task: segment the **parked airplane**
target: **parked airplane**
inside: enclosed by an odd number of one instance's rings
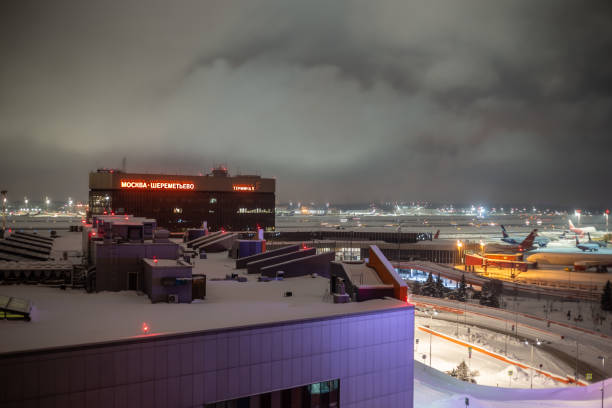
[[[589,251],[591,252],[598,251],[600,247],[598,244],[592,242],[586,243],[582,243],[582,245],[579,241],[578,236],[576,236],[576,247],[580,249],[584,252],[585,251]]]
[[[526,238],[512,237],[508,235],[504,225],[500,225],[502,230],[503,237],[500,239],[504,242],[515,245],[518,245]],[[545,237],[541,237],[537,235],[537,229],[533,231],[535,231],[536,235],[534,241],[537,245],[541,247],[545,247],[550,241],[550,239]]]
[[[571,220],[568,220],[569,224],[569,228],[571,232],[573,232],[581,237],[583,237],[585,233],[592,233],[597,232],[596,228],[592,226],[582,227],[579,228],[575,227]]]

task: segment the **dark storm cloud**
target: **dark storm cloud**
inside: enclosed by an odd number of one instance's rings
[[[0,6],[0,134],[2,151],[0,185],[17,195],[36,193],[85,196],[87,171],[98,166],[118,166],[125,155],[131,171],[201,172],[218,163],[227,163],[233,171],[254,172],[277,177],[279,200],[363,202],[368,200],[427,199],[435,201],[556,202],[568,205],[610,205],[612,190],[607,188],[611,176],[612,128],[612,15],[609,2],[547,1],[440,1],[398,2],[260,1],[202,2],[14,2]]]

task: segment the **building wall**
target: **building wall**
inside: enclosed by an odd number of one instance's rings
[[[335,258],[335,252],[327,252],[319,254],[291,260],[276,264],[267,266],[261,268],[260,272],[262,276],[275,277],[279,271],[283,271],[286,278],[310,275],[316,273],[317,275],[329,278],[330,276],[330,264]]]
[[[95,258],[96,272],[96,291],[119,291],[128,289],[128,273],[137,273],[139,277],[138,285],[140,290],[142,284],[141,279],[143,269],[142,264],[142,258],[174,259],[178,259],[178,245],[172,242],[166,243],[137,243],[105,244],[102,242],[95,242],[95,248],[96,254]]]
[[[171,337],[152,337],[112,344],[0,357],[0,407],[31,406],[94,407],[194,407],[207,403],[294,387],[324,380],[340,379],[340,404],[342,408],[365,407],[413,407],[413,358],[414,308],[407,307],[382,312],[241,329]]]
[[[181,176],[142,174],[104,173],[90,173],[89,207],[92,214],[98,214],[116,212],[157,219],[159,226],[175,231],[201,227],[203,222],[207,222],[209,229],[216,230],[223,228],[230,230],[256,230],[258,225],[265,229],[275,229],[275,180],[250,176],[219,177],[201,176]],[[125,180],[160,181],[171,181],[194,184],[194,190],[161,190],[120,188],[120,181]],[[253,185],[254,191],[233,191],[233,185]]]
[[[152,266],[148,263],[143,261],[143,290],[149,297],[152,303],[163,302],[168,302],[168,294],[174,294],[178,296],[180,303],[190,303],[192,300],[192,282],[190,281],[185,284],[167,287],[163,286],[161,282],[162,278],[192,278],[192,269],[191,265],[187,266],[173,266],[169,267],[159,266]]]

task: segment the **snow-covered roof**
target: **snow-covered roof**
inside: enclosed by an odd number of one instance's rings
[[[194,259],[193,273],[203,273],[207,275],[206,299],[190,304],[172,304],[160,303],[152,304],[148,298],[133,291],[88,293],[83,290],[61,290],[56,288],[22,285],[0,286],[0,294],[32,300],[32,322],[0,321],[2,336],[0,343],[0,354],[14,352],[139,338],[144,335],[141,330],[143,323],[147,323],[150,330],[147,336],[155,336],[235,328],[291,321],[369,312],[412,306],[394,299],[383,299],[343,304],[334,304],[323,299],[330,282],[322,277],[309,277],[289,278],[282,281],[258,282],[256,275],[246,276],[244,270],[233,269],[234,260],[227,257],[226,253],[210,254],[207,260]],[[230,273],[237,273],[247,277],[247,282],[216,280]],[[291,297],[284,296],[287,291],[293,292]]]

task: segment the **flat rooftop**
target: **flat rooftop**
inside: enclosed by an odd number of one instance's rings
[[[147,264],[154,268],[159,267],[167,268],[168,267],[179,267],[183,268],[189,264],[183,263],[181,259],[177,260],[161,259],[152,259],[146,258],[142,260]]]
[[[234,260],[223,253],[208,254],[209,259],[196,261],[192,272],[207,274],[207,288],[206,299],[187,304],[151,303],[146,295],[140,295],[133,291],[88,293],[83,290],[63,290],[43,286],[12,285],[0,286],[0,295],[23,298],[32,301],[32,322],[16,321],[0,321],[2,336],[0,343],[0,354],[136,339],[147,337],[190,333],[221,329],[244,328],[250,326],[363,313],[413,306],[395,299],[383,299],[343,304],[335,304],[324,300],[324,294],[329,285],[328,279],[307,277],[289,278],[282,281],[258,282],[257,275],[249,276],[242,270],[233,269]],[[230,273],[237,273],[248,278],[247,282],[216,280]],[[150,327],[149,334],[143,335],[141,329],[144,322]],[[288,291],[294,293],[290,298],[283,295]]]

